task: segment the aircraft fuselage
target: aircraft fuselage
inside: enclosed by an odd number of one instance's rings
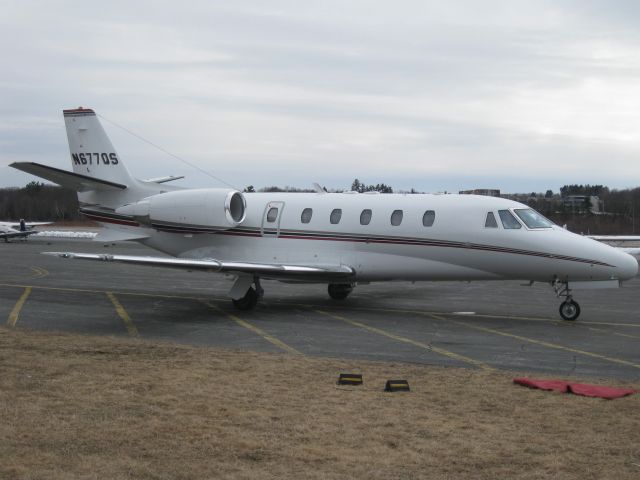
[[[355,270],[354,281],[411,280],[471,280],[516,279],[540,281],[580,281],[626,279],[638,269],[634,258],[613,248],[555,226],[548,228],[529,228],[519,219],[520,228],[503,228],[499,211],[529,209],[525,205],[505,199],[470,195],[380,194],[246,193],[246,218],[238,227],[204,233],[202,226],[189,225],[154,231],[144,243],[151,247],[182,258],[212,258],[246,262],[329,265],[349,265]],[[488,212],[493,213],[497,225],[486,226]]]

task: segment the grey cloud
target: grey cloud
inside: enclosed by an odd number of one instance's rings
[[[549,108],[548,92],[563,103],[562,92],[577,92],[588,78],[604,84],[603,95],[615,95],[612,85],[640,80],[640,34],[637,28],[640,12],[636,2],[401,2],[393,5],[382,2],[191,2],[188,9],[171,3],[114,1],[108,5],[82,2],[10,4],[0,20],[0,49],[4,62],[0,77],[3,99],[0,109],[0,161],[6,165],[14,156],[48,163],[67,158],[65,136],[51,122],[62,124],[60,109],[80,105],[91,106],[137,131],[171,144],[171,148],[242,184],[244,171],[273,184],[305,182],[296,158],[313,165],[327,161],[346,166],[325,179],[333,187],[366,167],[380,177],[396,178],[398,182],[430,176],[415,188],[436,190],[435,182],[453,182],[465,161],[475,173],[472,178],[504,185],[525,179],[553,182],[558,175],[585,175],[578,167],[586,164],[593,183],[626,182],[620,171],[640,175],[634,161],[639,149],[638,140],[625,144],[605,141],[610,133],[604,127],[598,143],[561,132],[539,133],[559,123],[544,124],[546,111],[527,121],[514,98],[524,96]],[[140,160],[131,170],[141,174],[172,165],[116,133],[118,149]],[[571,112],[576,103],[566,103],[567,116],[614,115],[613,111]],[[594,56],[592,46],[602,44],[615,50],[611,59]],[[223,158],[244,166],[239,173],[216,162]],[[402,171],[384,171],[385,165],[399,157]],[[484,177],[476,167],[480,163],[495,174]],[[511,175],[503,166],[508,162],[523,174]],[[438,169],[424,170],[427,162],[438,162]],[[616,169],[598,167],[613,160]],[[10,125],[15,120],[24,126],[18,131]],[[539,165],[558,166],[545,173]],[[264,159],[270,160],[271,168],[263,171]]]

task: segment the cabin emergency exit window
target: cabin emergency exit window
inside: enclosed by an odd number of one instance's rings
[[[360,217],[360,224],[363,225],[367,225],[370,223],[372,216],[372,210],[370,209],[365,209],[361,212]]]
[[[498,211],[502,224],[505,229],[520,229],[522,226],[517,220],[512,213],[508,210],[500,210]]]
[[[274,223],[276,220],[278,216],[278,208],[274,207],[270,208],[267,214],[267,222],[270,223]]]
[[[401,210],[394,210],[392,213],[390,220],[392,226],[398,226],[401,224],[403,217],[403,211]]]
[[[306,224],[310,223],[312,216],[313,212],[311,208],[306,208],[302,211],[301,216],[301,223]]]
[[[339,223],[341,219],[342,211],[341,209],[333,209],[330,215],[330,223],[333,224],[337,224]]]
[[[424,213],[422,221],[424,227],[430,227],[434,224],[435,218],[435,211],[431,210],[428,210]]]
[[[485,228],[498,228],[498,225],[494,215],[493,212],[488,212],[486,217],[485,224]]]

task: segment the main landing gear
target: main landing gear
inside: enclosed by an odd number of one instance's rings
[[[560,305],[559,310],[560,315],[564,320],[571,321],[575,321],[579,316],[581,311],[578,303],[573,300],[570,288],[569,287],[568,282],[561,282],[556,279],[552,284],[557,296],[566,298]]]
[[[242,298],[238,299],[232,299],[232,302],[235,308],[242,311],[251,310],[257,305],[259,298],[257,291],[254,287],[250,287]]]
[[[259,276],[242,275],[237,278],[229,294],[232,300],[234,307],[239,310],[246,311],[254,309],[259,301],[264,296],[264,291],[261,286]],[[353,290],[355,284],[349,283],[343,284],[328,284],[328,290],[329,296],[335,300],[344,300]]]
[[[350,283],[346,284],[328,284],[328,293],[331,298],[335,300],[342,300],[346,299],[349,294],[353,291],[353,284]]]
[[[258,302],[264,295],[264,291],[260,284],[259,276],[252,277],[241,277],[237,279],[231,291],[232,302],[235,308],[243,311],[252,310],[256,306]],[[238,295],[241,291],[246,291],[242,297]]]

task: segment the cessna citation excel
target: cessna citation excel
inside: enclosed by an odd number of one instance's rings
[[[612,288],[637,275],[638,263],[632,256],[602,243],[565,231],[523,204],[501,198],[467,195],[324,193],[244,193],[227,188],[183,189],[167,185],[175,176],[142,181],[131,176],[91,108],[64,110],[73,173],[36,163],[16,162],[10,166],[78,191],[81,213],[105,226],[97,241],[134,240],[173,257],[47,252],[65,258],[118,262],[227,273],[236,277],[229,294],[237,309],[252,309],[263,295],[260,278],[328,284],[328,294],[335,300],[345,299],[356,284],[378,281],[497,280],[521,280],[550,283],[562,301],[559,314],[566,320],[576,320],[581,310],[572,298],[573,288]]]

